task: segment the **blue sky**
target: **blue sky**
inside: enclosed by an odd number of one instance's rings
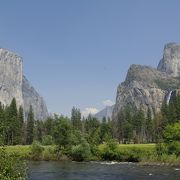
[[[82,0],[32,0],[28,1],[20,0],[2,0],[0,6],[0,46],[15,52],[24,58],[24,73],[33,85],[44,98],[50,111],[61,113],[68,115],[73,106],[79,107],[82,111],[99,110],[103,108],[105,104],[110,104],[115,101],[117,88],[118,84],[124,80],[128,67],[132,64],[141,64],[156,67],[161,58],[164,44],[168,42],[180,42],[180,1],[176,0]]]

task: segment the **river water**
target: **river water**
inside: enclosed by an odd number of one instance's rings
[[[104,162],[80,162],[82,163],[74,162],[67,162],[40,161],[36,162],[29,162],[28,164],[29,168],[28,177],[29,180],[137,180],[149,179],[152,180],[180,180],[180,168],[176,167],[160,166],[142,166],[138,164],[130,163],[126,163]]]

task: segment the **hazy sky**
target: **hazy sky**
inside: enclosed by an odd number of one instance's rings
[[[15,52],[23,57],[24,73],[33,85],[44,98],[47,104],[49,111],[61,113],[68,115],[74,105],[84,111],[88,112],[91,110],[96,111],[101,109],[106,105],[115,102],[117,85],[124,80],[128,67],[132,64],[144,64],[156,67],[161,58],[164,44],[168,42],[180,42],[180,0],[77,0],[1,0],[0,7],[0,46]]]

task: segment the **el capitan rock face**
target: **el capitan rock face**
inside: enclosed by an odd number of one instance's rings
[[[30,105],[32,105],[34,111],[35,119],[39,119],[40,120],[44,119],[48,117],[48,112],[46,106],[46,105],[43,99],[34,89],[23,75],[22,62],[22,58],[14,53],[9,51],[5,49],[0,48],[0,102],[5,105],[9,105],[14,97],[16,98],[18,108],[20,106],[24,107],[25,115],[26,115],[29,110]]]
[[[22,58],[19,56],[7,50],[3,49],[0,48],[0,102],[5,105],[10,103],[12,101],[13,97],[16,97],[17,105],[19,106],[23,104],[22,89]]]
[[[147,112],[148,108],[151,110],[152,114],[159,112],[162,105],[169,92],[180,88],[180,45],[174,43],[170,43],[165,45],[163,58],[160,62],[157,69],[147,66],[135,65],[131,65],[128,71],[125,81],[118,86],[116,99],[116,103],[113,110],[113,120],[117,120],[118,116],[118,112],[119,114],[123,108],[128,106],[134,109],[141,109],[145,112]]]

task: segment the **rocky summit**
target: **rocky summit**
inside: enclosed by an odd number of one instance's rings
[[[9,105],[14,97],[15,99],[16,97],[17,107],[21,106],[23,107],[25,112],[25,116],[26,116],[29,110],[30,105],[32,105],[34,112],[35,119],[37,119],[42,120],[47,118],[48,117],[48,113],[46,105],[43,99],[31,85],[23,74],[23,70],[22,65],[23,61],[21,57],[12,52],[9,51],[5,49],[0,48],[0,102],[4,105]]]
[[[116,103],[114,107],[112,116],[113,120],[117,120],[119,114],[124,108],[128,106],[135,110],[137,109],[141,109],[146,113],[149,107],[153,116],[157,112],[159,112],[163,102],[169,103],[171,98],[172,92],[178,92],[180,87],[180,45],[175,43],[168,43],[164,48],[163,57],[160,61],[157,69],[147,66],[135,65],[131,65],[128,71],[125,81],[118,86],[117,90]]]

